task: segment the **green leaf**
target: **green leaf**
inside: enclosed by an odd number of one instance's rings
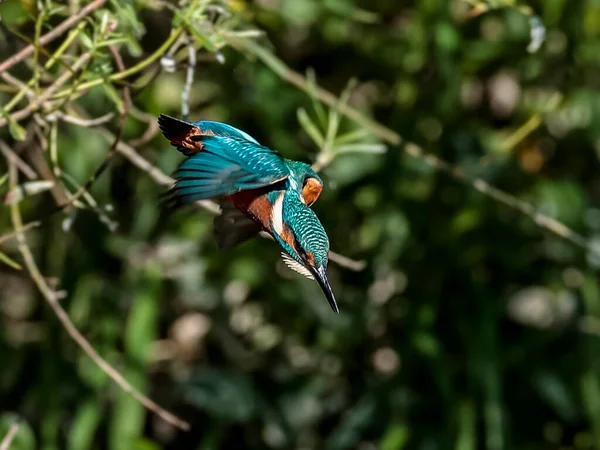
[[[81,32],[79,35],[81,42],[86,49],[91,50],[94,46],[93,40],[84,32]]]
[[[24,141],[26,137],[27,133],[25,129],[21,126],[14,119],[11,115],[5,114],[9,124],[9,131],[11,135],[15,140],[20,141]]]
[[[102,416],[102,407],[99,401],[95,399],[91,399],[78,408],[74,419],[69,429],[67,450],[83,450],[93,448],[94,438],[96,432]]]
[[[197,41],[201,43],[204,48],[212,53],[216,52],[218,50],[214,43],[209,38],[205,36],[196,29],[190,22],[186,20],[185,22],[186,28],[194,37]]]
[[[151,349],[151,344],[158,334],[157,329],[157,322],[159,313],[158,302],[160,295],[162,281],[159,274],[150,274],[138,286],[138,292],[133,303],[129,316],[125,333],[125,347],[127,352],[131,359],[143,366],[147,360]]]
[[[105,40],[99,43],[96,47],[98,49],[105,47],[106,47],[123,43],[128,43],[129,39],[130,38],[122,36],[124,37],[118,37]]]
[[[360,128],[337,136],[334,142],[335,145],[338,146],[346,144],[355,143],[362,141],[372,135],[367,129]]]
[[[308,135],[309,135],[319,148],[323,147],[324,139],[322,134],[319,130],[317,126],[313,123],[308,114],[304,108],[298,108],[297,113],[297,117],[299,122]]]
[[[106,95],[116,106],[118,110],[118,111],[122,111],[124,107],[124,105],[120,95],[119,94],[112,84],[104,83],[102,86],[104,91]]]
[[[335,152],[338,154],[347,153],[367,153],[382,154],[387,151],[387,146],[383,144],[376,144],[360,143],[358,144],[348,144],[339,146],[334,148]]]
[[[381,450],[400,450],[404,448],[408,440],[409,434],[409,430],[407,426],[400,424],[391,424],[388,429],[383,438],[381,444]]]
[[[118,397],[111,418],[109,429],[110,450],[129,450],[135,447],[136,441],[142,436],[143,432],[144,421],[146,413],[144,406],[129,394],[119,389]],[[145,392],[147,384],[145,371],[136,367],[130,367],[123,371],[124,377],[135,387],[142,392]]]

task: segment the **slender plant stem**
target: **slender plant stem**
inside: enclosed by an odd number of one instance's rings
[[[180,26],[172,31],[168,39],[153,53],[150,56],[129,69],[119,72],[105,78],[103,77],[88,81],[79,85],[74,89],[66,89],[56,94],[53,98],[56,99],[69,95],[73,92],[77,92],[84,91],[107,82],[112,82],[121,80],[139,72],[147,67],[162,56],[183,30]]]
[[[23,230],[24,229],[18,202],[11,206],[11,217],[14,228],[17,234],[18,247],[30,276],[40,292],[59,320],[69,335],[100,369],[108,375],[121,389],[129,394],[149,410],[153,412],[167,422],[183,430],[190,430],[190,425],[158,405],[131,385],[124,377],[105,360],[101,356],[83,335],[79,332],[60,303],[58,294],[49,287],[39,269],[28,245]],[[14,165],[10,163],[9,168],[11,188],[17,185],[17,171]]]
[[[66,71],[49,87],[38,97],[27,106],[11,115],[14,121],[18,121],[27,117],[37,110],[48,100],[52,97],[55,92],[71,78],[73,74],[80,69],[92,59],[92,52],[86,52],[78,58],[78,59],[73,65],[71,70]],[[8,124],[8,119],[5,117],[0,117],[0,128]]]
[[[39,46],[43,46],[53,41],[92,12],[106,3],[106,0],[94,0],[75,15],[70,17],[39,39]],[[31,44],[19,52],[0,63],[0,73],[4,72],[11,68],[11,67],[25,59],[33,53],[35,49],[35,45]]]
[[[0,450],[9,450],[10,447],[21,426],[22,425],[18,422],[14,422],[10,427],[7,433],[4,437],[0,443]]]

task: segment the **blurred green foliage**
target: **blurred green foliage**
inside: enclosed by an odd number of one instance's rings
[[[43,273],[67,293],[61,303],[91,344],[137,388],[193,425],[190,433],[179,431],[151,414],[100,371],[69,338],[22,269],[23,264],[14,239],[0,243],[0,437],[18,415],[24,422],[11,449],[306,448],[347,449],[600,449],[600,258],[540,229],[535,223],[392,146],[382,154],[380,144],[353,122],[343,118],[335,135],[361,137],[362,152],[338,155],[322,172],[327,186],[314,208],[328,231],[333,251],[369,263],[363,271],[353,272],[331,263],[329,273],[342,313],[334,316],[316,285],[284,269],[275,243],[257,238],[229,251],[218,251],[212,235],[212,216],[201,208],[166,215],[157,200],[164,187],[119,155],[90,190],[102,210],[120,226],[113,233],[92,210],[78,211],[68,232],[62,228],[66,216],[55,215],[26,235]],[[239,35],[236,39],[255,39],[299,73],[312,69],[320,85],[339,95],[356,78],[347,102],[428,151],[534,205],[600,245],[600,95],[597,76],[600,65],[600,3],[591,0],[487,1],[308,0],[200,1],[192,8],[148,0],[108,3],[92,15],[74,49],[97,49],[98,55],[81,75],[81,82],[107,78],[117,71],[105,48],[98,47],[104,12],[119,20],[113,44],[119,46],[127,68],[148,57],[166,41],[172,28],[182,24],[200,49],[190,100],[191,118],[220,120],[237,126],[288,157],[316,162],[320,150],[315,142],[327,135],[327,111],[258,61],[225,45],[227,30],[263,30],[261,37]],[[146,132],[143,113],[179,115],[188,53],[180,52],[175,73],[162,70],[132,80],[133,106],[123,134],[128,143]],[[58,122],[56,145],[61,170],[83,185],[106,156],[111,142],[97,129]],[[34,40],[39,7],[48,13],[39,30],[43,35],[81,5],[73,0],[62,10],[50,11],[51,2],[8,1],[1,5],[0,61],[21,49],[21,36]],[[106,81],[70,101],[93,117],[116,112],[108,128],[116,130],[121,84]],[[158,135],[136,150],[168,174],[182,157]],[[26,221],[51,213],[56,203],[50,191],[24,197],[19,204]],[[12,146],[27,135],[29,119],[0,129],[0,137]],[[532,16],[546,27],[540,50],[529,53]],[[30,60],[9,70],[26,84],[37,66]],[[0,236],[12,232],[9,208],[0,205]],[[7,163],[0,158],[0,190],[8,192]],[[47,87],[63,68],[59,65],[35,82]],[[16,92],[2,83],[0,105],[7,105]],[[201,23],[221,24],[223,34]]]

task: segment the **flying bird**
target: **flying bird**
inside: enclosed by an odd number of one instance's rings
[[[226,197],[221,213],[214,221],[214,233],[220,248],[230,248],[248,239],[262,231],[269,233],[283,248],[282,258],[287,266],[318,283],[335,313],[340,312],[327,276],[329,244],[327,235],[320,221],[310,207],[319,198],[323,185],[322,180],[308,164],[283,158],[281,154],[265,146],[260,145],[253,137],[234,127],[219,122],[205,121],[190,123],[161,114],[158,120],[159,126],[164,136],[186,157],[175,173],[176,182],[167,194],[168,201],[176,206],[217,197]]]

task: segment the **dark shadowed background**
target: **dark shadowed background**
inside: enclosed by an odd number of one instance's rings
[[[600,2],[593,0],[497,1],[300,0],[158,1],[104,1],[64,33],[0,74],[0,193],[7,203],[0,207],[0,440],[18,416],[22,421],[11,449],[288,449],[600,449],[600,81]],[[323,163],[324,192],[313,208],[328,232],[332,250],[365,266],[348,268],[330,261],[329,274],[342,314],[334,315],[316,284],[286,269],[275,243],[258,237],[232,250],[219,251],[212,235],[212,214],[201,207],[166,214],[158,200],[170,182],[142,164],[149,161],[168,176],[183,158],[157,131],[155,121],[160,112],[179,117],[189,62],[187,42],[192,42],[197,59],[189,98],[190,120],[214,119],[237,126],[289,158]],[[190,433],[176,429],[120,389],[74,342],[35,285],[14,233],[16,216],[42,222],[24,234],[44,282],[91,345],[136,388],[191,425]],[[0,61],[7,60],[92,2],[8,1],[0,5]],[[458,180],[464,174],[482,179],[508,193],[508,204],[524,201],[579,233],[566,240],[529,217]],[[59,213],[50,214],[87,182],[109,153],[119,129],[120,112],[126,113],[120,148],[83,196]],[[353,77],[346,103],[364,115],[356,122],[320,103],[313,81],[339,98]],[[433,154],[458,167],[454,175],[435,169],[433,161],[410,157],[406,149]],[[403,144],[375,133],[366,116],[401,135]],[[8,175],[16,154],[19,160],[17,177]],[[55,90],[47,92],[63,75],[68,78]]]

